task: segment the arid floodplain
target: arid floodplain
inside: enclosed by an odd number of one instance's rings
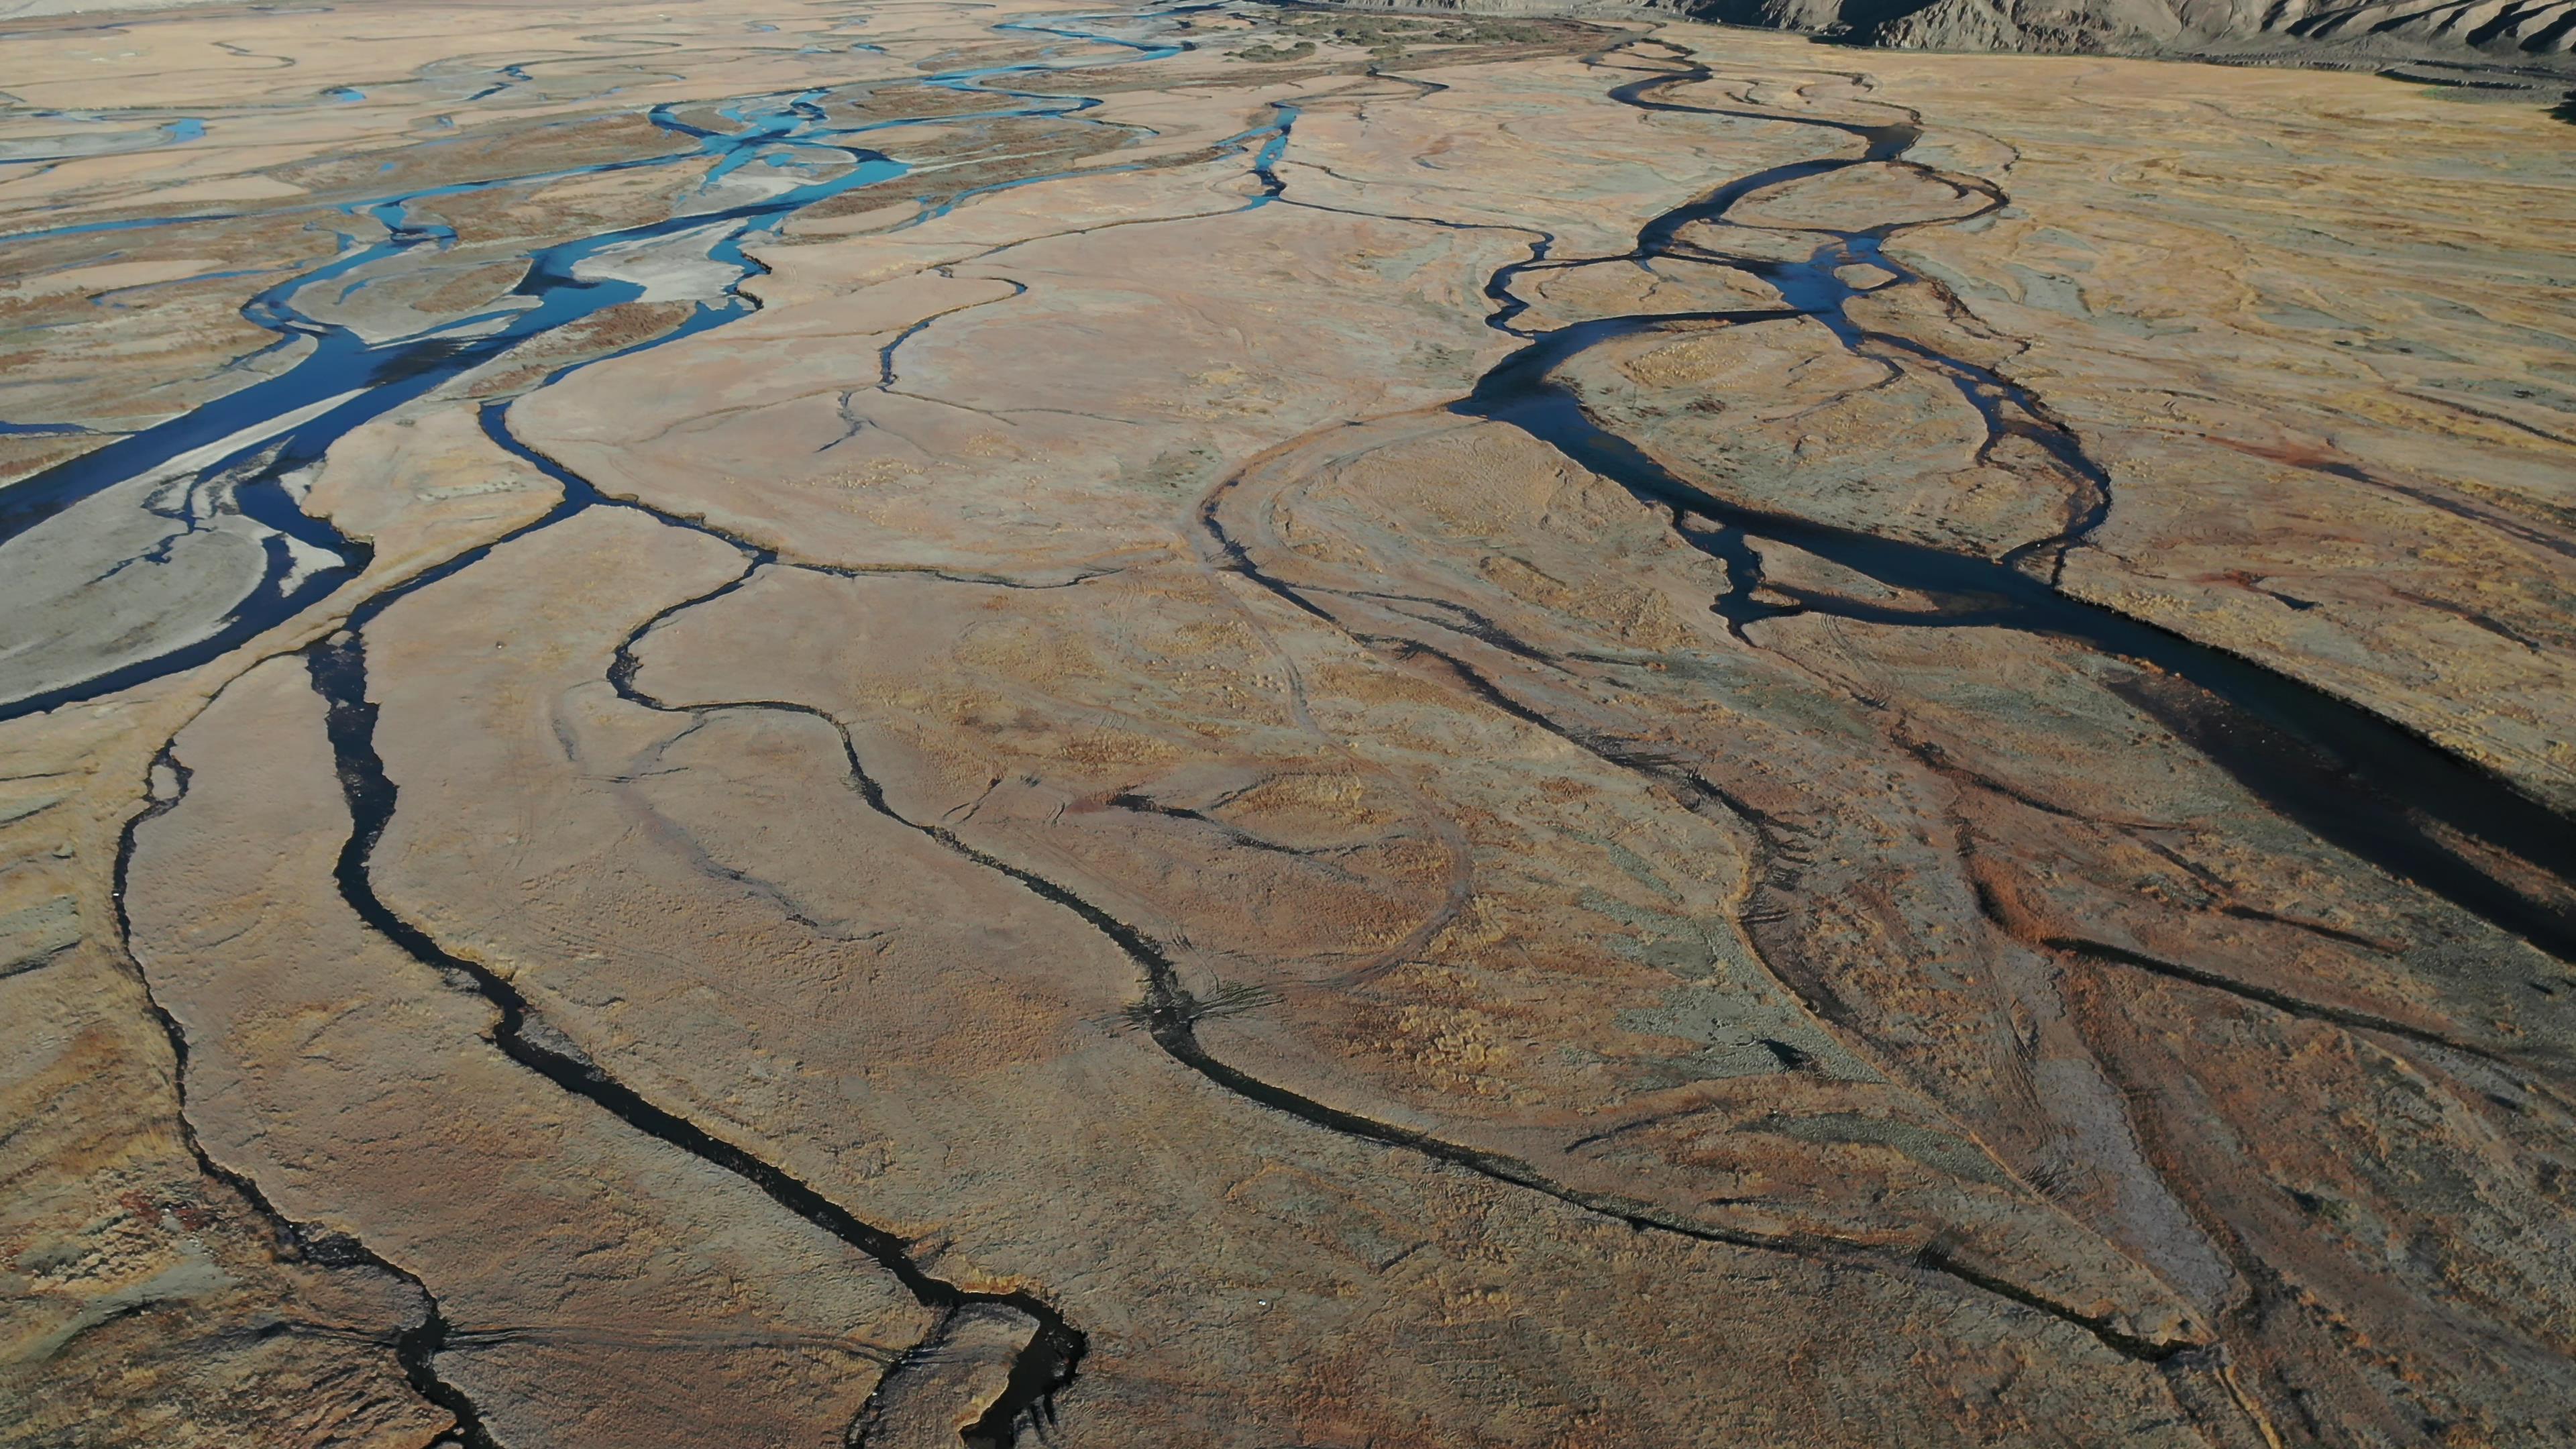
[[[2566,1446],[2576,1435],[2576,133],[2545,106],[2350,72],[1870,51],[1642,16],[1396,14],[1257,5],[354,2],[24,17],[0,42],[0,1444],[31,1446],[1332,1446]]]

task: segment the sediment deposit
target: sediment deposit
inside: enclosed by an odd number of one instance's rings
[[[2576,830],[2569,590],[2576,549],[2576,204],[2561,121],[2369,78],[2085,59],[1868,55],[1674,23],[923,4],[753,11],[423,4],[24,21],[1,136],[0,393],[0,1015],[0,1442],[32,1444],[1683,1444],[2556,1445],[2576,1439]],[[111,83],[154,103],[83,111]]]

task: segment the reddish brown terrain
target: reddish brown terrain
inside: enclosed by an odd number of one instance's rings
[[[1805,1445],[2550,1446],[2576,1442],[2576,180],[2562,120],[2377,78],[2082,59],[1862,54],[1696,25],[1219,8],[360,3],[321,13],[209,9],[18,21],[0,130],[0,1302],[0,1444],[186,1446]]]

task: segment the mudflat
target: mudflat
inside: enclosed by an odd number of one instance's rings
[[[0,47],[0,1021],[0,1443],[36,1445],[2562,1445],[2576,1436],[2576,178],[2563,119],[2373,77],[2098,59],[1868,53],[1695,24],[1213,6],[404,4],[27,17]]]

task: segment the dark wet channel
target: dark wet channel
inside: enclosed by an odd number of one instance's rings
[[[1768,312],[1639,314],[1538,333],[1517,329],[1516,280],[1553,264],[1547,240],[1490,280],[1494,327],[1528,341],[1454,406],[1459,413],[1513,425],[1670,512],[1680,537],[1726,562],[1731,585],[1714,610],[1736,630],[1799,611],[1909,627],[2016,629],[2145,666],[2178,687],[2139,687],[2133,700],[2287,818],[2561,956],[2576,961],[2576,919],[2563,898],[2538,899],[2446,838],[2462,835],[2539,867],[2561,884],[2576,881],[2576,837],[2565,820],[2481,771],[2363,711],[2245,661],[2068,597],[2052,586],[2059,562],[2111,507],[2110,481],[2037,400],[1990,371],[1860,327],[1837,269],[1862,260],[1927,286],[1880,250],[1896,225],[1830,235],[1803,263],[1735,261],[1691,241],[1754,191],[1860,164],[1906,164],[1918,127],[1805,121],[1861,142],[1858,156],[1804,161],[1735,179],[1645,224],[1629,257],[1740,266],[1777,286],[1786,305]],[[298,309],[301,294],[455,239],[409,213],[422,200],[526,178],[406,194],[346,207],[384,235],[259,295],[244,315],[310,351],[281,375],[0,492],[0,550],[63,510],[185,462],[150,503],[183,532],[201,509],[228,506],[338,562],[298,578],[288,546],[272,541],[271,581],[206,638],[90,680],[0,705],[0,719],[93,697],[211,659],[311,607],[367,564],[365,546],[302,514],[288,481],[342,436],[535,338],[642,295],[639,283],[582,276],[582,264],[610,251],[710,227],[706,255],[747,278],[760,268],[743,250],[802,209],[862,187],[895,185],[905,168],[861,139],[879,127],[1071,116],[1096,101],[1007,88],[1009,77],[1101,62],[1095,53],[1073,61],[945,72],[916,82],[993,94],[995,108],[968,116],[835,127],[822,90],[758,98],[719,111],[732,130],[701,128],[666,107],[655,122],[700,143],[696,152],[559,174],[713,159],[708,181],[782,152],[822,152],[844,170],[766,198],[603,233],[532,253],[511,305],[408,337],[374,342]],[[1995,435],[2032,440],[2074,480],[2064,531],[1998,559],[1945,551],[1746,507],[1709,494],[1595,421],[1557,373],[1582,352],[1628,335],[1812,316],[1851,349],[1900,350],[1953,382]],[[342,896],[378,931],[495,1004],[495,1042],[522,1065],[636,1128],[751,1181],[779,1204],[868,1254],[944,1320],[967,1308],[1003,1308],[1028,1318],[1032,1331],[1002,1394],[964,1435],[970,1445],[1008,1444],[1073,1381],[1089,1341],[1038,1295],[970,1293],[924,1272],[900,1240],[754,1154],[652,1101],[529,1027],[533,1008],[514,986],[449,953],[375,894],[368,863],[396,808],[395,789],[375,753],[362,633],[351,633],[308,653],[354,827],[336,866]],[[1078,915],[1138,963],[1146,981],[1138,1019],[1163,1051],[1229,1091],[1335,1132],[1426,1156],[1645,1227],[1714,1241],[1830,1256],[1827,1249],[1711,1230],[1620,1200],[1573,1192],[1522,1163],[1311,1100],[1217,1061],[1195,1039],[1199,1009],[1158,943],[1069,890],[974,847],[941,825],[901,822]],[[1761,544],[1789,544],[1938,606],[1926,615],[1765,585]],[[2118,1353],[2161,1362],[2183,1346],[2125,1338],[2099,1318],[2045,1302],[1951,1262],[1926,1265],[2084,1327]],[[611,501],[509,435],[503,403],[481,410],[490,438],[564,487],[563,503],[523,533]],[[1284,198],[1277,169],[1297,113],[1281,105],[1271,124],[1232,139],[1261,187],[1248,208]],[[1709,73],[1693,64],[1611,92],[1639,109],[1726,115],[1664,98]],[[754,307],[729,283],[650,347],[739,318]],[[869,806],[900,821],[864,771],[846,726],[802,704],[749,701],[712,706],[800,711],[834,725]],[[1044,30],[1073,44],[1122,46],[1136,62],[1171,57],[1181,47],[1088,31],[1071,21]],[[399,599],[472,566],[489,548],[458,557],[357,608],[354,631]],[[623,699],[669,709],[637,688],[631,644],[660,619],[640,625],[608,678]],[[435,1399],[435,1337],[404,1361]],[[732,538],[745,557],[743,580],[772,559]],[[925,218],[961,198],[924,202]]]
[[[1625,261],[1675,260],[1737,267],[1776,286],[1788,306],[1772,312],[1642,314],[1598,319],[1540,334],[1514,328],[1518,302],[1508,299],[1491,324],[1531,342],[1484,376],[1456,412],[1513,425],[1673,515],[1677,536],[1728,565],[1729,590],[1713,607],[1736,631],[1765,618],[1808,612],[1903,628],[1999,628],[2046,636],[2153,671],[2123,695],[2277,812],[2331,843],[2513,933],[2563,961],[2576,962],[2576,825],[2491,774],[2367,711],[2257,664],[2070,596],[2053,586],[2065,553],[2102,522],[2112,504],[2109,476],[2084,455],[2080,441],[2023,390],[1980,366],[1860,326],[1844,309],[1858,293],[1836,270],[1868,262],[1912,285],[1936,285],[1885,254],[1881,243],[1914,223],[1830,233],[1802,262],[1735,260],[1684,236],[1722,236],[1728,212],[1753,192],[1859,165],[1900,164],[1922,132],[1911,119],[1882,125],[1685,105],[1663,93],[1711,78],[1697,62],[1612,90],[1613,98],[1642,109],[1792,122],[1861,140],[1859,155],[1797,162],[1737,178],[1645,223]],[[1598,424],[1558,373],[1584,351],[1639,334],[1778,320],[1810,316],[1854,353],[1896,354],[1949,378],[1985,419],[1991,441],[2007,434],[2037,443],[2078,486],[2064,531],[1993,559],[1809,521],[1719,497],[1679,477],[1641,447]],[[1758,548],[1763,542],[1786,544],[1937,606],[1923,612],[1765,586]],[[1519,275],[1563,263],[1531,259],[1498,272],[1489,294],[1506,299]],[[2516,886],[2516,860],[2547,875],[2560,888],[2545,897]],[[1986,182],[1918,170],[1986,198],[1980,215],[2005,203]],[[2460,837],[2490,848],[2464,851]]]
[[[367,548],[302,513],[289,481],[342,435],[533,339],[643,294],[638,283],[581,276],[582,262],[613,250],[699,229],[720,229],[705,255],[733,267],[736,278],[678,327],[627,352],[639,351],[728,322],[756,308],[734,285],[761,269],[742,248],[801,210],[849,191],[900,179],[906,168],[851,138],[890,126],[972,124],[1006,118],[1074,116],[1099,100],[991,87],[1000,78],[1103,63],[1097,46],[1118,47],[1127,62],[1169,59],[1185,46],[1109,33],[1071,18],[1046,25],[1006,23],[994,29],[1050,35],[1085,53],[1074,59],[942,71],[913,83],[995,95],[996,106],[969,114],[832,126],[821,90],[733,103],[719,113],[740,129],[718,132],[682,122],[670,107],[652,113],[657,125],[694,137],[714,160],[707,183],[784,148],[837,152],[847,170],[765,199],[615,230],[534,252],[512,298],[525,303],[378,344],[298,310],[296,297],[389,259],[453,244],[453,232],[412,222],[407,208],[433,197],[527,181],[526,177],[445,187],[343,208],[381,224],[385,238],[257,295],[243,313],[288,340],[309,338],[314,348],[288,372],[0,491],[0,548],[66,509],[158,471],[172,477],[145,505],[185,528],[190,507],[230,506],[340,560],[293,586],[271,589],[239,607],[214,636],[69,687],[0,705],[1,719],[96,696],[211,659],[310,607],[366,564]],[[1037,1293],[966,1290],[921,1268],[910,1245],[789,1172],[649,1099],[561,1042],[512,983],[448,951],[385,903],[373,887],[370,857],[396,809],[396,790],[373,746],[376,706],[367,699],[363,627],[390,605],[489,556],[487,544],[361,602],[341,635],[306,652],[315,689],[329,705],[328,732],[353,827],[334,869],[341,898],[388,941],[488,1000],[500,1014],[491,1039],[512,1060],[642,1132],[746,1180],[784,1208],[866,1254],[938,1319],[929,1336],[890,1367],[879,1389],[912,1362],[936,1356],[963,1313],[1002,1311],[1026,1320],[1030,1333],[996,1396],[959,1434],[967,1449],[1001,1449],[1052,1420],[1054,1400],[1076,1376],[1089,1340]],[[413,1388],[460,1421],[443,1442],[492,1446],[474,1404],[436,1371],[454,1330],[419,1278],[399,1274],[427,1299],[427,1314],[393,1345]],[[592,507],[624,507],[509,434],[504,401],[480,406],[486,436],[563,487],[560,504],[510,537],[520,537]],[[1286,140],[1288,117],[1224,147],[1265,169]],[[257,1187],[199,1152],[207,1172],[234,1183],[290,1244],[303,1232],[272,1209]],[[115,872],[121,903],[137,826],[179,803],[173,794],[129,821]],[[686,156],[614,163],[557,174],[675,164]],[[184,1069],[188,1040],[166,1013],[160,1020]],[[292,553],[273,547],[271,580],[292,578]],[[392,1269],[356,1242],[329,1251]],[[769,554],[732,539],[757,569]],[[629,664],[612,681],[634,698]],[[864,1435],[875,1411],[874,1399],[851,1434]],[[955,203],[924,201],[923,218]],[[673,526],[711,529],[655,512]]]
[[[0,701],[0,721],[112,693],[209,661],[312,608],[368,565],[371,548],[303,511],[295,484],[341,437],[537,340],[647,295],[645,284],[601,273],[623,253],[704,232],[703,256],[735,274],[679,325],[626,351],[641,351],[728,323],[756,309],[737,284],[763,269],[745,250],[803,211],[864,188],[895,186],[909,168],[868,145],[870,134],[898,128],[961,127],[1024,119],[1086,120],[1097,98],[1009,89],[1008,81],[1066,69],[1169,59],[1186,46],[1116,32],[1138,17],[1110,15],[1045,24],[1004,22],[993,29],[1061,40],[1062,58],[938,71],[902,84],[991,96],[992,106],[963,113],[835,124],[827,107],[834,87],[746,98],[718,109],[730,130],[685,122],[674,105],[649,112],[654,125],[697,142],[691,151],[420,189],[334,207],[352,235],[333,260],[264,289],[242,306],[241,316],[278,337],[261,355],[302,344],[304,353],[285,371],[0,489],[0,570],[18,541],[64,511],[124,486],[130,507],[163,519],[163,534],[150,553],[112,565],[163,564],[221,515],[239,515],[261,526],[267,556],[265,578],[206,631],[95,675]],[[496,306],[410,335],[376,340],[306,311],[305,298],[338,300],[456,245],[453,229],[416,217],[415,207],[470,193],[624,171],[706,165],[696,196],[715,196],[728,177],[758,163],[810,173],[819,161],[825,174],[772,194],[597,233],[529,252],[524,276]],[[69,226],[0,237],[0,257],[11,242],[222,218],[184,217]],[[924,198],[921,220],[945,212],[961,198]],[[43,424],[14,424],[10,432],[56,432]],[[18,622],[39,629],[40,603]]]

